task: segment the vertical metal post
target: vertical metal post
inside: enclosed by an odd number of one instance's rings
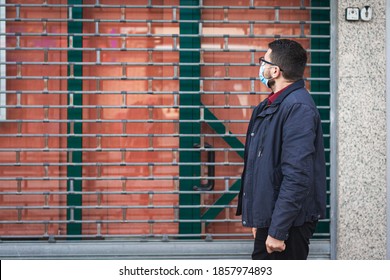
[[[199,79],[180,79],[180,91],[195,92],[192,94],[180,94],[180,106],[196,105],[200,105],[200,94],[199,96],[200,83]],[[185,49],[199,49],[201,44],[200,37],[180,37],[180,54],[180,62],[200,63],[200,51],[185,51]],[[194,134],[200,134],[200,123],[180,123],[180,148],[194,148],[194,145],[200,143],[200,137],[193,137]],[[179,225],[179,234],[197,234],[201,232],[201,224],[198,222],[181,222]],[[188,78],[200,77],[200,65],[191,65],[189,66],[180,66],[180,77],[190,77]],[[196,120],[200,118],[200,113],[199,108],[181,108],[179,116],[181,120]],[[180,20],[200,20],[200,9],[184,8],[180,8]],[[200,219],[200,208],[185,208],[180,210],[179,215],[180,220]],[[196,194],[180,194],[179,199],[180,205],[200,205],[200,195]],[[199,34],[199,24],[190,22],[186,23],[180,22],[180,34]],[[200,176],[200,166],[188,166],[180,166],[179,173],[181,177]],[[180,162],[200,162],[200,152],[180,151]],[[180,179],[180,191],[192,191],[194,185],[200,185],[200,180],[196,180]],[[180,6],[199,6],[199,0],[180,0]],[[193,136],[185,136],[190,133]]]
[[[73,50],[73,48],[82,48],[82,36],[78,36],[73,34],[82,34],[83,30],[82,22],[73,21],[69,19],[82,19],[83,15],[83,11],[82,7],[74,7],[71,5],[80,5],[84,2],[81,0],[68,0],[69,7],[68,12],[69,21],[68,22],[68,63],[68,76],[73,78],[68,80],[68,106],[67,113],[69,121],[67,125],[67,134],[73,134],[67,137],[67,149],[82,149],[82,122],[73,122],[73,120],[82,120],[82,108],[76,108],[72,107],[73,105],[82,106],[82,79],[75,79],[83,75],[81,65],[71,64],[77,62],[82,62],[82,50]],[[67,189],[69,193],[67,196],[67,206],[70,206],[67,210],[67,235],[81,235],[82,231],[82,224],[76,222],[82,220],[82,210],[73,207],[82,205],[82,195],[73,193],[82,191],[82,166],[76,164],[82,162],[82,152],[79,150],[76,151],[68,151],[67,160],[70,163],[74,163],[77,165],[71,165],[67,167]],[[73,92],[79,92],[77,94]]]

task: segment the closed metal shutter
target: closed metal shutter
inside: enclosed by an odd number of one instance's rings
[[[0,234],[3,241],[32,241],[69,242],[76,240],[92,240],[103,246],[107,242],[144,241],[206,241],[247,240],[250,245],[251,233],[241,226],[240,218],[234,215],[243,164],[245,134],[251,111],[269,92],[258,80],[258,59],[267,49],[268,42],[280,38],[292,38],[300,42],[309,52],[310,60],[306,71],[307,83],[322,115],[327,158],[330,168],[330,1],[190,0],[160,0],[108,1],[98,0],[18,1],[1,2],[2,14],[1,48],[1,89],[3,118],[0,122]],[[315,237],[319,249],[313,249],[322,257],[329,257],[330,219],[321,221]]]

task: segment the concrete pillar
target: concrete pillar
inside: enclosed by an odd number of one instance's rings
[[[386,190],[386,55],[386,20],[385,16],[386,6],[386,0],[373,1],[353,0],[337,1],[337,40],[335,53],[337,66],[336,76],[337,88],[337,106],[336,110],[337,148],[337,210],[336,214],[337,226],[336,255],[337,259],[385,259],[387,246],[386,239],[387,232],[386,209],[387,205]],[[350,7],[362,8],[366,5],[370,5],[373,11],[373,18],[369,21],[345,21],[345,8]]]

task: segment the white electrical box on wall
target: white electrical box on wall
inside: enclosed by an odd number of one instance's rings
[[[345,16],[347,21],[358,21],[359,19],[360,13],[360,9],[356,7],[347,7],[345,11]]]
[[[365,21],[369,21],[372,19],[373,13],[372,8],[369,6],[365,6],[360,9],[357,7],[349,7],[345,9],[345,19],[348,21],[358,21],[360,20]]]

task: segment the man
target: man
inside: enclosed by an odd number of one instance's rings
[[[299,43],[291,40],[284,39],[271,42],[265,55],[259,59],[260,65],[259,77],[261,82],[272,90],[270,96],[262,102],[254,109],[248,128],[245,148],[244,165],[241,188],[237,210],[237,215],[242,215],[242,222],[243,226],[252,228],[252,232],[255,239],[252,259],[307,259],[309,248],[309,240],[313,234],[318,220],[325,217],[326,199],[326,174],[322,131],[319,113],[313,101],[304,84],[303,75],[307,60],[307,53]]]

